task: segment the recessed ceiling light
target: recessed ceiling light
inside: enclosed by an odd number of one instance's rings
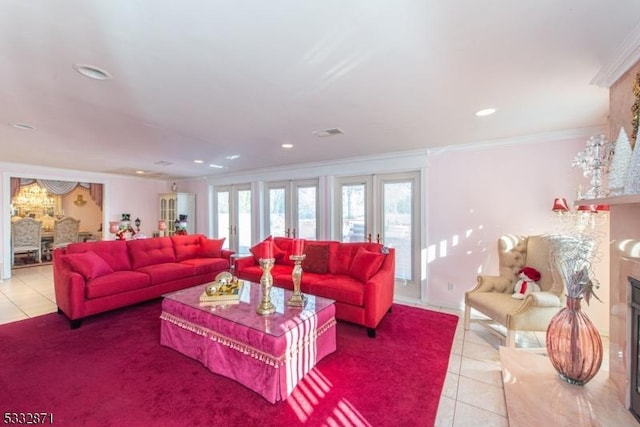
[[[32,130],[36,129],[32,126],[27,124],[19,123],[13,123],[15,124],[11,124],[11,126],[17,129],[24,130]]]
[[[194,163],[199,164],[201,164],[205,162],[202,160],[194,160]]]
[[[214,168],[223,168],[224,166],[219,165],[215,164],[209,164],[209,167]]]
[[[230,160],[234,160],[240,157],[240,155],[236,154],[232,154],[234,155],[230,155],[226,156],[226,159]]]
[[[145,171],[141,170],[136,170],[135,173],[138,174],[145,174]]]
[[[73,67],[76,71],[86,77],[97,80],[107,80],[112,79],[111,74],[105,70],[95,66],[84,64],[74,64]]]
[[[293,144],[287,143],[281,145],[282,147],[283,148],[288,149],[293,148]]]
[[[475,115],[479,117],[486,116],[493,114],[497,111],[496,110],[495,108],[486,108],[488,109],[483,109],[476,112]]]

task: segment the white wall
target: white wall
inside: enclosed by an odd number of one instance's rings
[[[566,197],[571,205],[576,198],[577,185],[587,186],[588,182],[582,175],[581,169],[571,167],[571,163],[576,154],[584,149],[586,137],[576,137],[563,140],[544,141],[513,145],[479,147],[436,152],[428,156],[426,204],[428,242],[425,255],[428,273],[426,300],[429,304],[463,309],[464,292],[475,286],[477,274],[497,274],[497,238],[504,233],[524,234],[542,234],[560,231],[555,227],[551,210],[554,197]],[[608,300],[602,304],[595,301],[585,310],[603,333],[608,333]],[[602,286],[597,294],[606,300],[608,293],[608,272],[608,258],[606,255],[595,268]],[[608,233],[601,243],[601,252],[608,253]],[[448,283],[453,284],[453,289],[449,291]]]

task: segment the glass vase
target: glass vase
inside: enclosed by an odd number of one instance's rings
[[[567,297],[567,305],[552,318],[547,329],[546,340],[547,353],[553,366],[564,380],[572,384],[583,385],[592,379],[598,372],[602,363],[603,351],[602,342],[597,328],[581,310],[581,298],[575,298]]]

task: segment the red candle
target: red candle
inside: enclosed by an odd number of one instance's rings
[[[273,242],[271,241],[265,241],[264,256],[265,259],[273,259]]]
[[[293,255],[296,256],[300,256],[303,254],[304,244],[304,240],[302,239],[294,239],[293,242]]]

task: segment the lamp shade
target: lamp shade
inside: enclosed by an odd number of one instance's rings
[[[163,231],[165,231],[167,229],[167,225],[165,220],[159,220],[158,223],[158,230]]]
[[[120,222],[118,221],[111,221],[113,222],[109,222],[109,229],[110,233],[114,234],[118,232],[119,230]]]
[[[579,205],[577,209],[577,211],[585,213],[593,213],[597,212],[596,207],[596,205]]]
[[[554,201],[552,211],[557,212],[568,212],[569,210],[568,204],[566,199],[564,198],[555,198]]]
[[[603,212],[608,211],[610,210],[610,206],[605,204],[603,205],[597,205],[595,206],[595,210],[598,212]]]

